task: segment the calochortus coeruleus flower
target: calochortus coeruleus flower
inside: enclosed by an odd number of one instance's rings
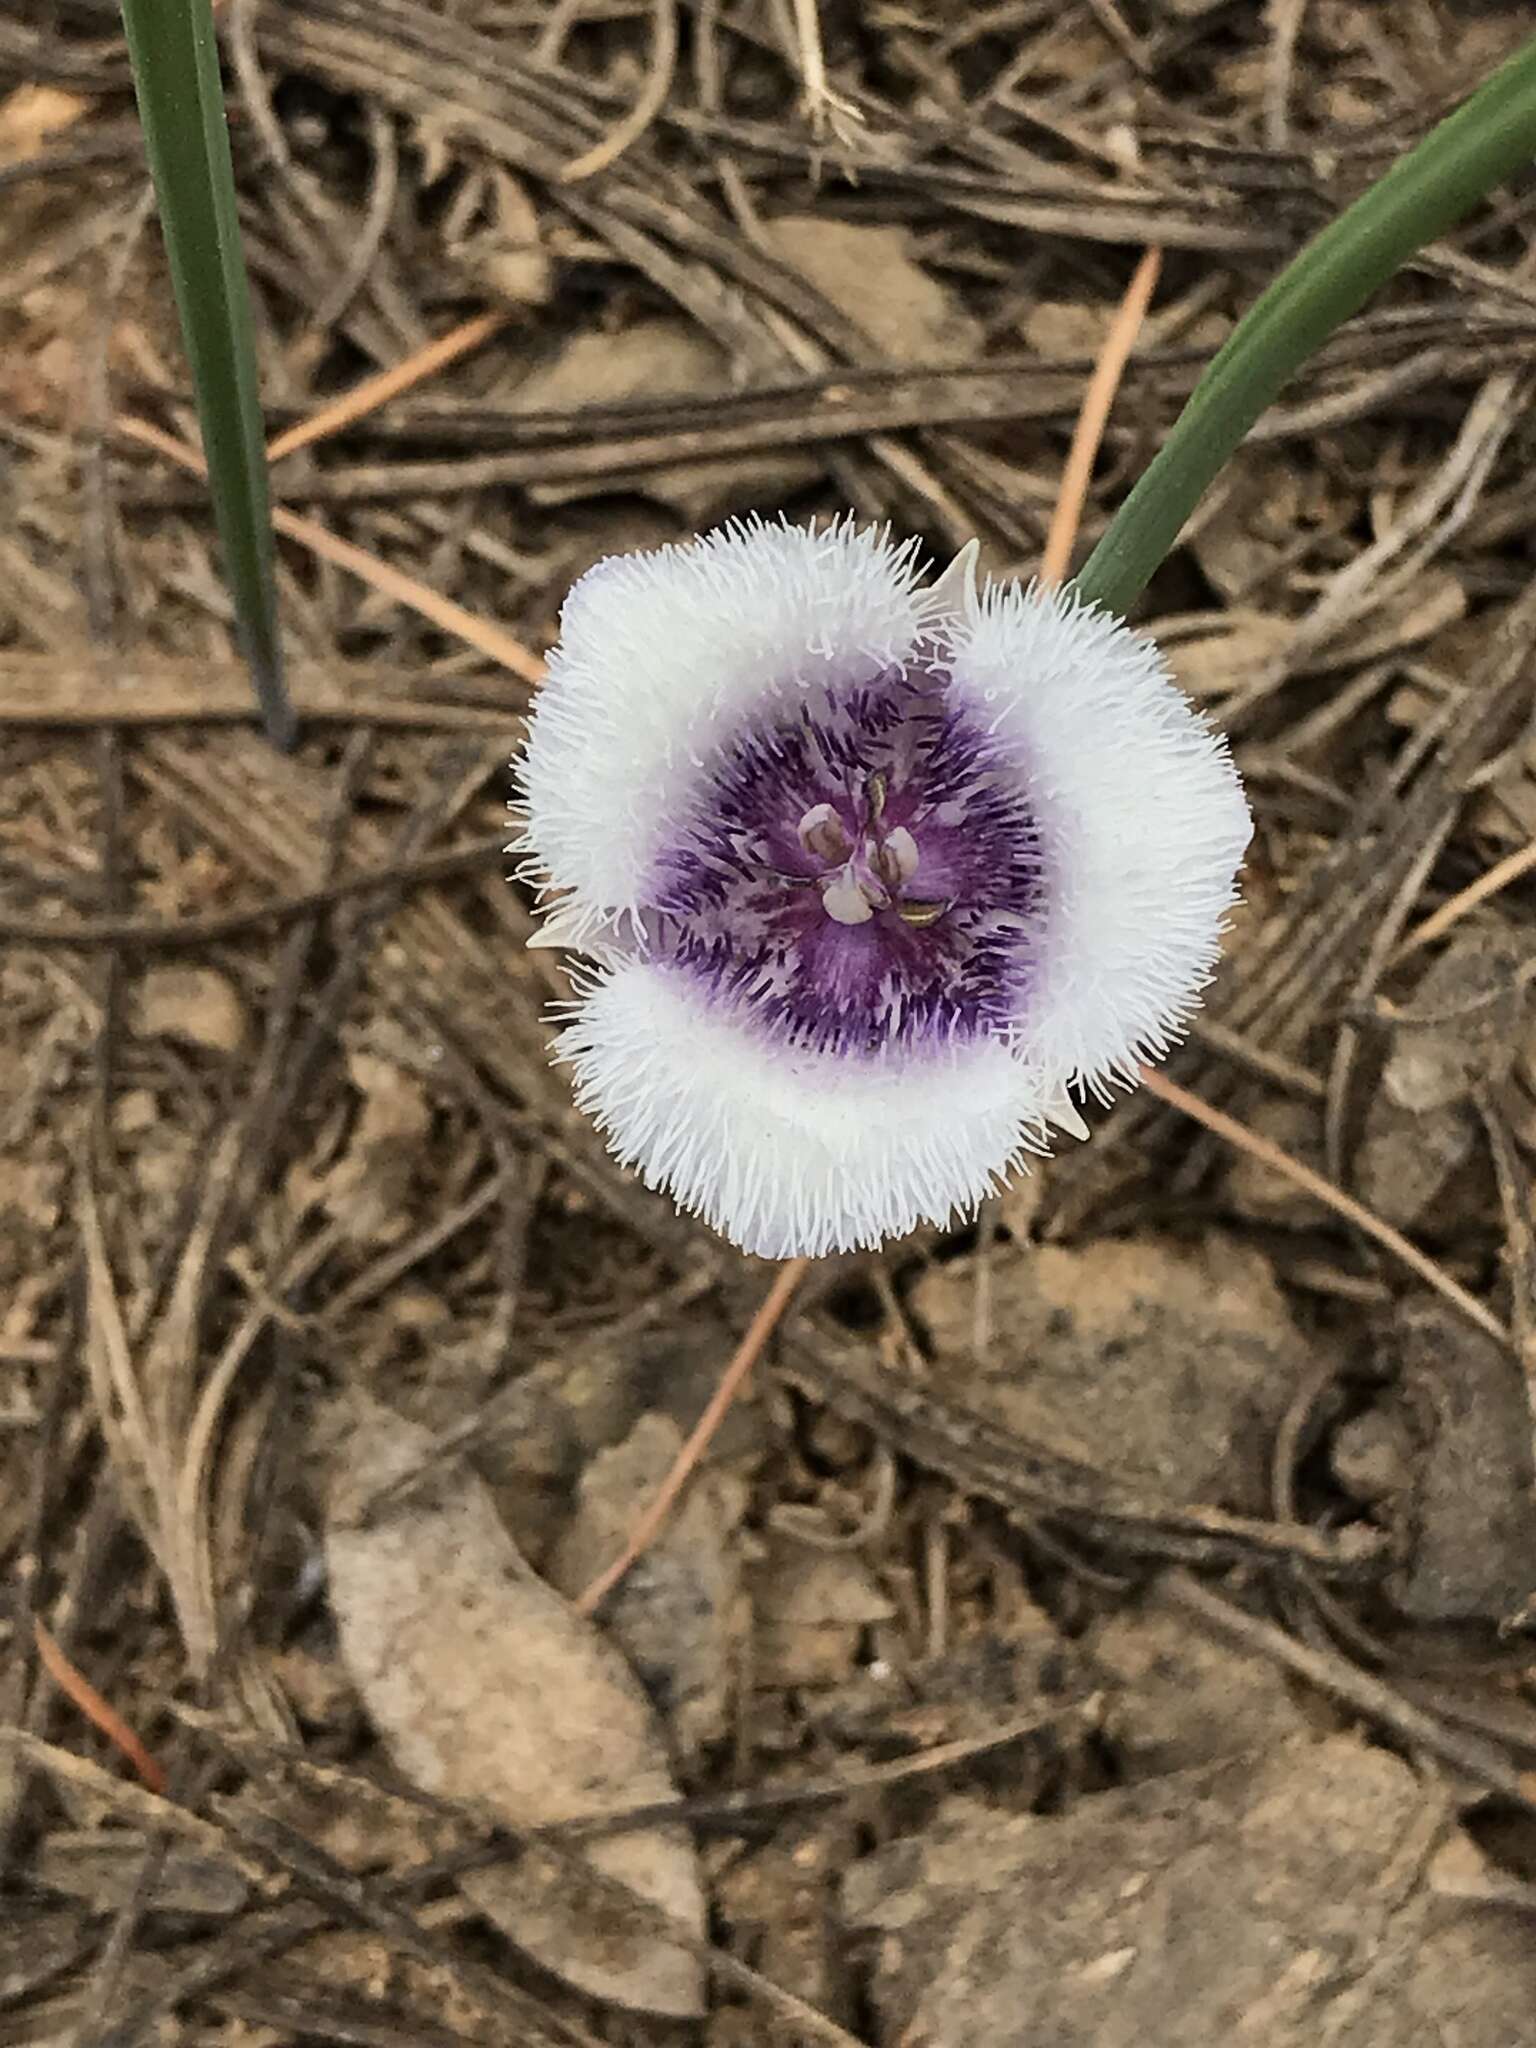
[[[933,582],[922,581],[915,553],[880,530],[750,523],[596,566],[573,587],[517,769],[522,873],[540,887],[546,916],[538,940],[586,955],[558,1048],[617,1157],[747,1250],[776,1258],[851,1249],[967,1213],[1057,1127],[1085,1137],[1078,1101],[1135,1079],[1138,1064],[1166,1052],[1212,970],[1251,820],[1225,744],[1183,698],[1152,643],[1065,591],[976,582],[974,545]]]

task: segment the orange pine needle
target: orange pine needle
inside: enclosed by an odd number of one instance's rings
[[[1393,965],[1397,964],[1443,936],[1465,915],[1536,868],[1536,840],[1502,858],[1465,888],[1449,899],[1405,937],[1393,957]]]
[[[130,1726],[75,1667],[40,1619],[34,1617],[33,1633],[40,1662],[59,1689],[132,1765],[142,1783],[157,1796],[167,1796],[167,1776]]]
[[[265,451],[271,464],[298,450],[321,440],[356,422],[479,346],[505,325],[509,315],[503,311],[493,311],[470,319],[398,363],[369,378],[271,439]]]
[[[1161,267],[1161,250],[1153,246],[1145,251],[1107,333],[1080,409],[1038,575],[1042,584],[1059,584],[1067,573],[1098,450],[1127,361],[1138,337]]]
[[[545,674],[542,661],[501,628],[311,520],[278,505],[271,514],[274,528],[318,555],[349,571],[370,586],[405,606],[525,680],[537,683]],[[148,422],[121,414],[114,423],[119,434],[155,450],[191,473],[203,476],[207,472],[201,455],[187,443]]]

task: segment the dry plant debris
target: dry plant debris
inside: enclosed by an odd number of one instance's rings
[[[520,1558],[484,1487],[460,1471],[390,1502],[386,1496],[420,1468],[427,1433],[374,1406],[357,1414],[335,1449],[337,1473],[328,1506],[325,1558],[341,1653],[364,1705],[400,1770],[423,1791],[473,1806],[520,1830],[674,1797],[662,1741],[645,1696],[619,1653],[576,1615]],[[701,2011],[701,1977],[694,1956],[658,1940],[649,1924],[629,1925],[604,1892],[535,1850],[517,1862],[462,1877],[467,1895],[535,1959],[593,1996],[677,2017]],[[701,1937],[705,1906],[688,1835],[674,1827],[631,1830],[600,1839],[589,1850],[594,1866]]]
[[[766,1279],[616,1172],[545,1059],[547,979],[503,859],[505,765],[565,588],[594,559],[739,512],[858,513],[1026,574],[1040,560],[1084,389],[1149,246],[1162,269],[1093,469],[1079,549],[1088,547],[1237,316],[1288,253],[1529,32],[1514,5],[975,0],[940,8],[751,0],[227,0],[219,9],[279,504],[283,606],[303,742],[281,759],[255,737],[218,577],[115,6],[0,0],[0,1673],[0,2038],[87,2048],[325,2042],[662,2047],[684,2031],[716,2048],[893,2042],[1444,2041],[1508,2048],[1531,2037],[1530,1911],[1536,1860],[1536,1530],[1533,1525],[1536,783],[1531,516],[1533,193],[1517,184],[1404,274],[1261,423],[1150,589],[1142,616],[1238,747],[1261,827],[1222,976],[1171,1078],[1254,1140],[1243,1151],[1146,1093],[965,1231],[811,1272],[675,1518],[593,1622],[566,1607],[612,1555],[763,1298]],[[356,1525],[328,1510],[332,1477],[364,1481],[362,1412],[399,1477]],[[1341,1192],[1410,1239],[1417,1271],[1322,1196]]]

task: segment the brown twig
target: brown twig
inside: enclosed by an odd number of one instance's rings
[[[257,721],[247,670],[234,663],[154,655],[34,653],[0,650],[0,729],[153,728],[159,726],[243,725]],[[423,678],[420,669],[341,661],[331,663],[299,660],[289,669],[290,694],[301,717],[310,722],[432,731],[505,732],[515,700],[500,676]]]
[[[0,942],[50,948],[89,948],[120,945],[157,953],[192,950],[271,925],[284,926],[353,898],[446,880],[492,866],[505,851],[505,834],[480,840],[401,861],[385,870],[357,873],[336,882],[243,909],[173,922],[124,916],[67,920],[0,916]]]
[[[643,135],[664,107],[675,68],[678,40],[677,31],[676,0],[654,0],[651,50],[645,81],[632,109],[604,138],[576,159],[566,164],[559,175],[562,184],[576,184],[608,168]]]
[[[1531,1797],[1524,1781],[1500,1750],[1479,1736],[1452,1728],[1398,1692],[1383,1679],[1364,1670],[1333,1650],[1299,1641],[1277,1625],[1252,1614],[1199,1583],[1185,1571],[1173,1569],[1156,1580],[1154,1598],[1221,1638],[1258,1652],[1359,1712],[1501,1795],[1529,1807]]]

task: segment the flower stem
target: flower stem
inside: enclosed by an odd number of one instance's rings
[[[1465,102],[1306,246],[1246,314],[1210,364],[1160,450],[1117,512],[1076,581],[1082,596],[1114,612],[1127,611],[1172,547],[1198,500],[1267,405],[1311,354],[1416,252],[1461,219],[1492,188],[1536,156],[1536,42],[1534,37]]]

